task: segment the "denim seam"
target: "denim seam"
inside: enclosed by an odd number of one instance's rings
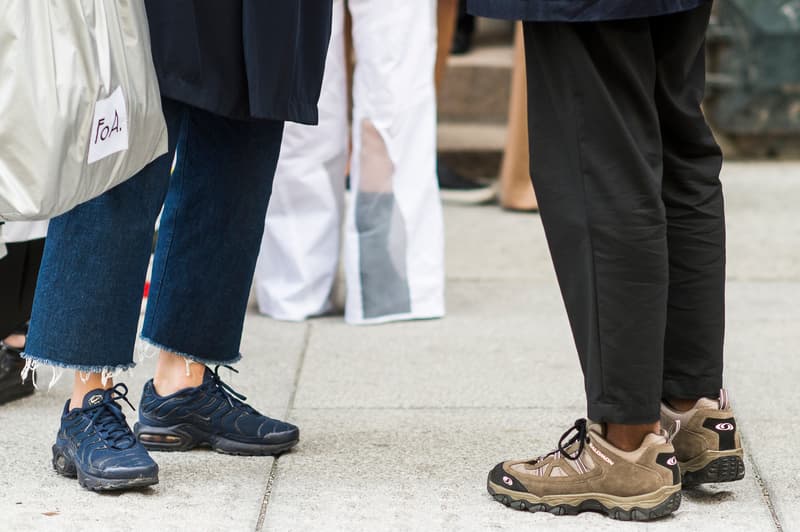
[[[126,371],[136,366],[135,362],[110,366],[92,366],[76,364],[70,364],[58,361],[51,360],[44,357],[37,356],[26,351],[21,354],[21,357],[38,365],[47,366],[57,368],[67,369],[87,373],[98,373]]]
[[[220,361],[196,356],[188,353],[178,351],[168,346],[158,343],[142,334],[139,338],[142,341],[156,348],[166,351],[195,362],[207,365],[229,365],[238,362],[242,359],[242,354],[240,353],[235,357],[233,359]]]
[[[176,145],[176,157],[183,152],[183,159],[180,163],[180,176],[185,176],[188,158],[189,132],[190,125],[189,112],[185,109],[183,112],[183,123],[181,129],[183,129],[182,142],[179,141]],[[163,280],[174,239],[171,237],[167,247],[166,253],[160,273],[159,277],[160,281]],[[151,316],[156,316],[158,310],[161,297],[161,288],[159,287],[153,306],[152,312],[146,312]],[[183,180],[180,183],[180,194],[183,195]],[[176,176],[174,170],[169,177],[170,181]],[[145,319],[145,325],[151,320]],[[173,225],[172,230],[173,235],[175,231]],[[159,239],[161,234],[159,227]]]

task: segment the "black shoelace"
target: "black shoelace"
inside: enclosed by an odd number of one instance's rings
[[[123,399],[132,409],[136,410],[127,398],[128,389],[125,384],[119,383],[103,393],[103,400],[96,405],[90,406],[82,410],[90,417],[95,428],[111,447],[121,450],[129,449],[134,446],[136,442],[135,438],[127,424],[118,401]]]
[[[558,454],[569,460],[574,461],[578,459],[584,451],[585,445],[588,441],[588,431],[587,420],[582,418],[575,421],[574,426],[567,430],[561,437],[558,442],[557,449],[545,455],[531,461],[530,463],[534,464],[554,455]],[[569,453],[568,449],[575,443],[579,444],[578,449],[573,454]]]
[[[247,397],[233,389],[230,385],[224,382],[219,375],[219,371],[220,367],[224,367],[235,373],[240,373],[236,369],[228,365],[217,365],[213,371],[212,380],[212,385],[217,392],[223,395],[233,409],[237,406],[252,414],[258,414],[255,410],[243,401],[247,401]]]
[[[578,459],[579,456],[583,453],[588,437],[587,419],[577,419],[573,427],[566,431],[561,437],[558,444],[558,450],[566,458],[573,461]],[[578,441],[579,445],[577,451],[573,454],[568,453],[568,448]],[[574,430],[575,434],[564,444],[564,440],[568,438]]]

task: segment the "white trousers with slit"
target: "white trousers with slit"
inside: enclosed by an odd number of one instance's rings
[[[444,230],[436,174],[436,113],[434,75],[436,48],[436,0],[349,0],[356,62],[353,85],[352,148],[350,171],[350,201],[345,202],[345,177],[349,145],[343,1],[336,0],[333,31],[320,103],[320,123],[318,128],[287,123],[256,274],[256,290],[260,311],[278,319],[297,321],[330,311],[342,247],[347,289],[345,315],[347,322],[357,324],[441,317],[444,313]]]

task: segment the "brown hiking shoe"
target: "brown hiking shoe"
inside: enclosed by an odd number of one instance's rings
[[[637,451],[625,452],[617,449],[604,439],[602,426],[594,423],[589,428],[584,418],[562,436],[557,450],[531,461],[511,461],[498,464],[489,474],[487,487],[490,494],[498,501],[515,509],[534,512],[546,511],[556,515],[573,515],[586,511],[602,512],[615,519],[645,521],[663,517],[677,510],[681,501],[681,484],[677,458],[667,435],[649,434]],[[575,435],[565,442],[574,431]]]
[[[700,398],[693,408],[685,412],[680,412],[663,403],[661,409],[662,427],[680,427],[673,441],[682,474],[682,482],[686,486],[708,483],[730,482],[743,479],[745,472],[741,442],[726,390],[721,390],[719,399]]]

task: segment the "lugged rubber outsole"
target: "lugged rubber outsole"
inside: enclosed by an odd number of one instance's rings
[[[142,488],[158,484],[158,476],[143,476],[125,479],[108,479],[94,476],[82,471],[67,454],[62,451],[54,444],[52,464],[57,473],[68,478],[77,478],[80,485],[89,490],[94,491],[118,491]]]
[[[576,506],[567,504],[551,505],[544,503],[536,503],[523,499],[516,499],[506,493],[499,493],[494,488],[490,480],[487,486],[488,491],[495,500],[513,509],[532,512],[547,512],[554,515],[576,515],[580,513],[589,511],[602,513],[614,519],[624,521],[650,521],[668,516],[679,508],[681,501],[681,492],[677,491],[662,502],[651,508],[632,507],[629,511],[619,507],[608,507],[596,500],[588,499]]]
[[[715,459],[697,471],[684,471],[682,475],[682,482],[685,487],[689,487],[707,483],[720,483],[737,481],[743,479],[745,475],[745,466],[742,456],[726,456]]]
[[[271,444],[257,444],[240,442],[216,435],[210,435],[196,429],[189,425],[179,425],[171,427],[153,427],[136,423],[134,427],[134,433],[139,441],[148,451],[167,452],[183,452],[202,447],[206,447],[223,454],[242,456],[275,456],[287,452],[299,442],[299,438],[283,442]]]

